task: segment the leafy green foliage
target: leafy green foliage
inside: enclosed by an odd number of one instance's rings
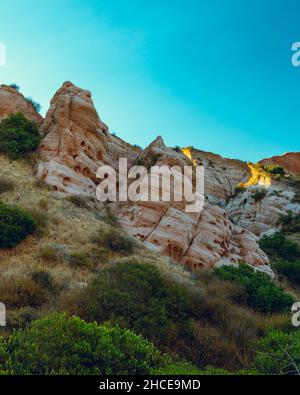
[[[297,244],[293,242],[288,240],[285,235],[281,232],[277,232],[271,236],[264,236],[260,242],[260,246],[265,252],[269,257],[271,259],[281,259],[294,260],[300,258],[300,252]]]
[[[33,108],[34,108],[36,112],[40,112],[41,110],[41,105],[35,101],[30,97],[27,97],[26,100],[29,104],[31,104]]]
[[[135,245],[135,240],[124,233],[118,229],[112,227],[105,231],[101,230],[92,240],[99,245],[117,253],[129,254],[133,252]]]
[[[289,281],[294,284],[298,286],[300,286],[300,262],[299,260],[295,261],[277,260],[279,261],[275,261],[272,265],[272,268],[276,270],[278,274],[283,276]]]
[[[252,193],[252,195],[253,199],[257,202],[262,200],[266,195],[266,190],[263,188],[258,188],[260,189],[255,189]]]
[[[17,208],[10,207],[4,203],[0,202],[0,248],[10,248],[14,247],[18,244],[27,236],[34,233],[36,228],[36,224],[33,218],[29,214],[22,210]]]
[[[95,323],[87,323],[76,317],[70,317],[65,314],[51,314],[41,319],[35,321],[25,329],[13,332],[7,341],[2,339],[0,347],[0,360],[3,361],[1,368],[13,374],[25,375],[30,374],[66,374],[85,375],[90,374],[94,375],[121,374],[149,374],[151,370],[163,366],[166,362],[166,358],[150,343],[131,331],[122,329],[118,327],[99,325]]]
[[[265,166],[264,168],[269,174],[274,175],[278,175],[282,176],[285,175],[285,171],[283,167],[279,165],[268,165],[270,166]]]
[[[284,312],[291,308],[293,302],[293,298],[276,285],[266,274],[260,272],[256,272],[251,267],[241,263],[238,268],[230,266],[226,266],[216,269],[215,272],[219,277],[225,280],[232,281],[241,285],[244,286],[247,293],[247,305],[255,310],[266,313]]]
[[[6,118],[0,123],[0,152],[4,153],[8,155],[10,159],[18,159],[22,157],[26,153],[34,151],[37,147],[41,139],[38,129],[37,125],[33,122],[26,119],[22,113],[18,113],[16,114],[10,115]]]
[[[299,374],[300,366],[300,331],[297,330],[289,332],[285,332],[278,330],[270,330],[264,338],[259,343],[257,353],[255,360],[255,367],[259,373],[267,375],[289,374],[290,375]]]
[[[184,289],[163,279],[156,268],[150,265],[132,262],[133,263],[119,263],[110,268],[103,270],[100,275],[93,280],[81,297],[81,302],[83,309],[83,316],[90,321],[96,321],[100,322],[108,320],[132,329],[150,339],[161,339],[165,336],[173,321],[179,320],[183,321],[187,318],[188,304],[188,297]]]
[[[13,191],[15,187],[15,183],[11,180],[4,177],[0,177],[0,194],[5,192],[12,191]]]
[[[300,232],[300,214],[294,214],[291,212],[289,212],[289,213],[283,216],[281,216],[280,221],[282,223],[283,227],[283,231],[286,233],[293,233]]]
[[[20,86],[15,83],[12,83],[8,86],[18,91],[20,90]]]

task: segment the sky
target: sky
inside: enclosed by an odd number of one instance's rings
[[[131,143],[146,147],[160,134],[169,146],[192,146],[224,156],[255,162],[263,158],[292,151],[300,151],[299,134],[300,92],[300,69],[292,66],[292,44],[300,40],[300,2],[296,0],[118,0],[46,0],[42,2],[38,0],[0,0],[0,41],[6,45],[7,65],[0,68],[0,83],[17,83],[24,95],[33,97],[42,107],[42,116],[46,113],[52,96],[64,81],[71,81],[76,85],[91,91],[95,106],[102,120],[120,137]]]

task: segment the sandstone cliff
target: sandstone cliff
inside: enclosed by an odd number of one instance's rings
[[[226,202],[233,194],[237,183],[247,181],[250,175],[250,171],[247,165],[240,161],[222,158],[217,155],[196,150],[186,149],[181,152],[166,147],[162,139],[158,138],[144,150],[140,150],[111,135],[106,125],[102,122],[95,109],[91,97],[91,93],[66,81],[54,96],[42,126],[42,131],[45,136],[39,148],[42,159],[38,167],[38,176],[60,193],[94,196],[97,183],[96,174],[97,168],[103,164],[109,164],[117,169],[119,156],[128,158],[129,164],[143,164],[144,166],[161,165],[181,167],[202,162],[206,170],[205,186],[208,199],[201,214],[187,214],[184,210],[185,202],[131,202],[112,205],[119,218],[120,224],[128,233],[140,239],[149,247],[169,256],[176,261],[194,268],[203,267],[209,268],[224,264],[236,264],[243,261],[271,274],[268,258],[259,247],[257,237],[247,229],[231,222],[225,209]]]

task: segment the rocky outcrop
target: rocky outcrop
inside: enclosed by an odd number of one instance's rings
[[[188,147],[181,150],[185,155],[196,164],[202,164],[205,168],[205,194],[212,203],[216,203],[224,205],[227,199],[233,195],[238,184],[247,181],[251,174],[250,170],[246,163],[239,160],[227,159],[215,154],[203,151],[201,151],[191,147]]]
[[[203,267],[209,268],[226,264],[237,264],[242,261],[272,275],[267,256],[260,249],[255,235],[231,222],[225,209],[215,204],[217,202],[225,206],[226,201],[233,193],[237,184],[248,179],[250,172],[248,166],[242,162],[223,158],[213,154],[195,150],[191,151],[167,148],[160,136],[144,150],[138,149],[111,135],[107,127],[101,120],[93,104],[90,92],[77,87],[66,81],[54,96],[42,127],[44,138],[39,148],[40,155],[42,159],[38,167],[38,176],[60,193],[94,196],[97,183],[96,173],[99,166],[106,164],[118,169],[118,158],[128,158],[128,165],[142,165],[148,168],[155,165],[165,166],[173,172],[179,172],[187,165],[203,164],[206,170],[205,179],[205,186],[208,199],[202,212],[186,213],[186,202],[172,200],[165,202],[141,201],[135,202],[113,203],[112,206],[119,219],[120,224],[125,231],[144,242],[146,246],[169,256],[174,260],[193,269]],[[175,189],[170,183],[171,198]]]
[[[292,153],[287,153],[281,156],[274,156],[270,158],[264,159],[262,161],[258,162],[263,165],[278,165],[283,167],[287,173],[291,174],[298,175],[300,174],[300,152],[290,152]]]
[[[254,185],[239,193],[229,200],[226,209],[233,222],[259,236],[261,236],[267,233],[272,233],[277,230],[280,230],[281,226],[280,218],[290,212],[296,214],[300,212],[300,206],[299,202],[295,201],[296,194],[296,190],[286,182],[276,182],[275,180],[274,184],[268,187],[264,187],[259,185]]]
[[[40,145],[39,150],[42,160],[38,168],[38,176],[59,192],[89,196],[94,196],[97,182],[96,174],[98,167],[104,164],[117,165],[118,157],[126,156],[129,150],[129,145],[122,142],[109,134],[108,127],[101,121],[93,104],[90,92],[77,87],[70,82],[65,82],[54,96],[42,126],[42,131],[45,137]]]
[[[26,118],[37,123],[40,127],[42,125],[43,119],[41,115],[35,110],[31,103],[27,101],[25,97],[19,92],[15,89],[9,86],[5,85],[0,85],[0,121],[6,117],[10,114],[14,114],[20,112],[24,114]]]

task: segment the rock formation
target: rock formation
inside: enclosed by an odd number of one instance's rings
[[[0,89],[0,118],[12,112],[22,111],[26,116],[41,125],[41,131],[44,137],[39,148],[41,159],[38,166],[38,175],[58,193],[88,196],[95,196],[95,190],[99,181],[96,176],[97,168],[104,164],[112,166],[117,170],[119,158],[128,158],[128,166],[142,165],[148,168],[155,165],[165,165],[174,174],[188,166],[203,165],[205,169],[205,205],[201,213],[189,213],[185,211],[186,202],[172,200],[165,202],[141,201],[110,204],[119,218],[120,224],[126,232],[142,241],[149,247],[169,256],[178,263],[185,264],[192,268],[204,267],[209,268],[229,264],[237,265],[242,261],[272,275],[268,259],[258,244],[258,237],[264,233],[278,228],[278,218],[289,211],[298,212],[300,208],[295,199],[297,192],[290,179],[275,181],[254,172],[254,168],[239,160],[227,159],[215,154],[202,151],[189,147],[180,150],[167,147],[160,136],[143,151],[110,134],[108,128],[101,120],[93,104],[90,92],[79,88],[66,81],[54,96],[44,121],[22,95],[12,88],[2,85]],[[294,175],[299,172],[298,164],[299,152],[262,161],[264,163],[277,163],[284,166],[286,171]],[[264,187],[265,191],[259,200],[255,198],[256,189]],[[239,192],[235,189],[239,183],[246,186],[245,190]],[[170,187],[171,197],[174,190],[171,182]]]
[[[108,128],[100,119],[94,107],[89,91],[78,88],[69,82],[65,82],[53,98],[42,127],[42,131],[45,137],[40,146],[39,150],[42,160],[38,168],[38,176],[51,186],[57,191],[65,193],[89,196],[95,196],[95,190],[97,181],[96,174],[98,167],[104,164],[116,165],[118,157],[126,156],[129,145],[120,143],[108,133]]]
[[[31,103],[27,101],[25,97],[19,92],[15,89],[9,86],[5,85],[0,85],[0,121],[8,115],[13,114],[20,112],[24,114],[29,120],[36,122],[39,126],[42,124],[43,120],[42,116],[35,110]]]
[[[42,127],[44,138],[39,148],[42,160],[38,168],[38,175],[58,192],[62,193],[94,196],[97,183],[96,173],[99,166],[107,163],[117,169],[119,157],[128,158],[129,165],[142,165],[149,168],[154,165],[177,166],[181,169],[187,165],[203,163],[206,169],[206,191],[212,201],[225,202],[232,194],[237,183],[248,180],[250,172],[246,164],[239,161],[224,159],[216,155],[200,151],[176,150],[166,147],[160,136],[145,150],[137,149],[110,134],[107,127],[100,119],[94,107],[90,92],[77,87],[66,81],[54,96]],[[121,225],[128,233],[143,241],[147,246],[169,256],[176,261],[194,268],[203,267],[210,268],[217,265],[228,264],[236,264],[243,261],[269,273],[268,259],[258,246],[256,236],[247,230],[235,225],[230,221],[224,208],[207,202],[202,213],[185,213],[185,203],[172,200],[168,202],[130,202],[113,204]]]

